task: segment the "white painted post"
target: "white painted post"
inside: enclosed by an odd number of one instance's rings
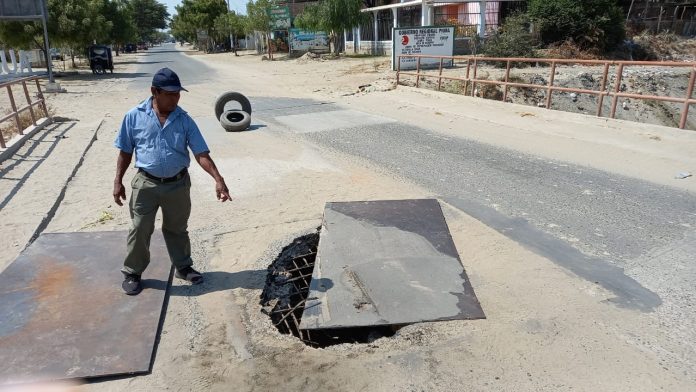
[[[373,49],[372,54],[377,54],[378,33],[378,24],[377,15],[378,11],[373,11],[373,28],[374,32],[373,41]]]
[[[7,62],[6,57],[4,50],[4,48],[0,49],[0,63],[1,67],[0,68],[0,74],[9,74],[10,72]]]
[[[486,4],[487,0],[481,0],[479,1],[480,13],[479,35],[482,39],[483,38],[485,37],[486,29]]]
[[[396,69],[395,64],[395,47],[394,42],[396,38],[395,36],[394,38],[395,30],[398,26],[398,9],[396,8],[392,8],[393,23],[392,34],[391,55],[391,69],[394,70]]]
[[[18,67],[14,50],[12,49],[9,50],[10,59],[13,69],[8,71],[9,74],[13,74],[18,73]]]
[[[29,59],[29,55],[27,51],[21,50],[19,52],[19,73],[23,73],[26,68],[27,72],[31,73],[32,72],[31,63]]]
[[[361,50],[361,31],[362,27],[360,26],[354,29],[354,41],[355,49],[356,53],[362,53]]]

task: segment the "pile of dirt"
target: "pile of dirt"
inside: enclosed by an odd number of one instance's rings
[[[298,58],[297,57],[297,62],[300,63],[305,63],[311,61],[320,61],[322,60],[321,55],[315,53],[309,52],[308,52],[303,55]]]
[[[664,32],[665,33],[655,34],[643,33],[634,37],[632,41],[633,45],[632,59],[637,60],[681,61],[696,61],[696,38],[686,38],[678,36],[672,33]]]
[[[630,68],[625,70],[618,91],[634,94],[677,97],[685,97],[690,69]],[[638,122],[677,127],[681,114],[682,105],[652,100],[618,98],[616,118]],[[562,67],[556,75],[554,85],[562,87],[600,91],[603,73],[595,69],[575,67]],[[552,99],[551,109],[587,114],[596,114],[599,103],[598,96],[593,94],[554,92]],[[523,89],[511,88],[508,95],[509,102],[533,106],[545,106],[546,98],[546,91],[541,89]],[[538,84],[543,85],[544,75],[532,73],[520,76],[522,83]],[[613,98],[605,97],[602,106],[602,116],[610,116]],[[607,91],[614,91],[617,77],[612,72],[607,81]],[[696,130],[696,116],[692,113],[687,120],[687,128]]]
[[[583,49],[571,40],[566,40],[566,41],[554,44],[546,49],[539,50],[540,57],[551,58],[575,59],[588,60],[595,60],[601,58],[601,57],[596,50],[587,50]]]
[[[364,94],[374,92],[381,92],[388,91],[392,90],[396,88],[396,83],[395,79],[389,78],[382,78],[368,84],[358,86],[356,94]]]

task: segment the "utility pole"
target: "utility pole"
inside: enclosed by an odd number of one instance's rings
[[[50,51],[50,46],[49,42],[47,26],[48,22],[48,11],[47,4],[48,0],[42,0],[42,18],[44,34],[44,42],[46,50],[45,53],[46,55],[47,67],[49,82],[46,87],[46,92],[65,92],[65,90],[61,88],[59,84],[54,81],[54,78],[52,66],[52,61]]]
[[[235,46],[233,34],[230,27],[230,21],[229,17],[230,11],[230,5],[229,0],[227,0],[227,24],[230,34],[229,33],[230,45],[230,49],[237,55],[236,47]]]
[[[48,21],[47,0],[42,0],[42,13],[43,18],[42,18],[44,34],[44,42],[46,50],[45,55],[46,53],[47,68],[49,80],[49,84],[53,86],[54,80],[53,76],[52,67],[50,49],[48,36],[47,25]]]

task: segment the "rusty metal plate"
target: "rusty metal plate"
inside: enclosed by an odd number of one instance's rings
[[[144,290],[137,296],[126,296],[121,289],[122,275],[120,271],[126,250],[127,232],[95,232],[43,234],[0,275],[0,384],[51,379],[83,378],[148,372],[151,368],[155,342],[163,313],[163,306],[171,280],[171,265],[161,233],[157,231],[153,236],[151,247],[151,263],[143,276]]]
[[[302,330],[408,324],[418,322],[463,319],[477,319],[485,317],[460,260],[438,201],[433,199],[378,201],[331,203],[326,204],[318,251],[308,297],[300,324]]]

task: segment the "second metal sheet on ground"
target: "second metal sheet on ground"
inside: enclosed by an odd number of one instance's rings
[[[78,378],[149,372],[157,333],[167,289],[171,278],[171,266],[160,231],[154,234],[151,246],[151,262],[143,277],[144,290],[136,297],[125,296],[120,287],[122,276],[119,271],[125,257],[127,232],[44,233],[16,259],[0,276],[0,371],[0,383],[52,379]]]
[[[458,255],[438,201],[433,199],[410,200],[326,203],[317,258],[300,327],[304,329],[318,329],[407,324],[424,321],[485,318],[484,314],[476,297]]]

